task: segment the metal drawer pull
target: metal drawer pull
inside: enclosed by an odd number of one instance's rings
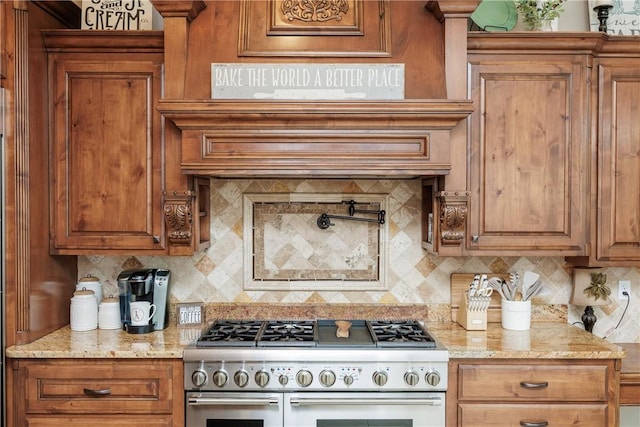
[[[255,405],[265,406],[278,405],[278,401],[277,397],[260,399],[253,399],[249,398],[245,399],[239,398],[202,398],[194,397],[188,399],[188,405],[193,406],[219,406],[228,405],[232,406]]]
[[[90,396],[106,396],[111,394],[111,390],[109,388],[101,389],[94,389],[84,388],[83,391],[85,395]]]
[[[545,427],[549,425],[550,424],[546,421],[540,421],[534,422],[520,421],[520,426],[525,427]]]
[[[404,399],[366,398],[342,398],[338,399],[334,398],[302,398],[292,397],[290,400],[292,406],[315,405],[378,405],[417,405],[442,406],[442,399],[437,397],[431,398]]]
[[[548,387],[549,383],[545,381],[543,382],[529,382],[523,381],[519,383],[522,388],[531,389],[539,389]]]

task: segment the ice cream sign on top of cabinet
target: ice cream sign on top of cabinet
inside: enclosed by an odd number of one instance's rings
[[[152,21],[153,7],[150,0],[82,0],[82,15],[81,30],[152,30]]]

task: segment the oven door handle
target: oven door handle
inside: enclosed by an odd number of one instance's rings
[[[327,405],[411,405],[416,405],[439,406],[443,405],[441,397],[421,398],[401,398],[403,399],[378,397],[372,398],[352,398],[346,397],[337,399],[335,398],[318,398],[290,397],[291,406]]]
[[[188,405],[193,406],[246,406],[250,405],[257,406],[270,406],[279,404],[278,397],[264,398],[217,398],[195,397],[189,397],[187,401]]]

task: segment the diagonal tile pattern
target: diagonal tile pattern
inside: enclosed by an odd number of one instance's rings
[[[212,241],[210,249],[189,257],[164,257],[84,256],[78,257],[78,276],[93,275],[103,282],[104,295],[117,294],[116,278],[121,269],[142,267],[162,267],[172,270],[172,302],[200,301],[249,303],[254,302],[307,304],[336,303],[375,303],[379,304],[422,303],[434,308],[450,303],[449,276],[455,272],[482,272],[497,273],[532,270],[540,274],[545,287],[543,293],[535,299],[534,304],[567,304],[571,291],[571,277],[563,258],[539,257],[482,257],[444,258],[427,254],[421,247],[420,209],[421,203],[421,180],[385,180],[259,179],[212,179],[211,198],[212,223],[211,228]],[[387,210],[389,250],[388,287],[385,291],[333,291],[315,290],[293,291],[285,287],[275,291],[245,290],[243,268],[243,200],[244,193],[275,193],[372,193],[389,195]],[[597,335],[606,336],[613,342],[637,342],[640,338],[640,324],[637,320],[640,297],[640,270],[633,268],[607,268],[606,272],[614,297],[610,305],[595,308],[599,320],[594,331]],[[617,300],[617,280],[632,281],[632,296],[629,308],[619,328],[614,331],[627,302]],[[578,322],[584,308],[569,306],[569,323]],[[304,246],[296,246],[296,250],[305,251]]]

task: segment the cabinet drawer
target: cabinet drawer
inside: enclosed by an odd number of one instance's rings
[[[103,361],[91,363],[82,362],[78,363],[54,361],[23,365],[25,384],[25,412],[29,414],[57,413],[80,414],[115,414],[119,413],[136,414],[171,414],[173,402],[173,383],[174,370],[172,364],[159,362],[153,364],[127,361]]]
[[[546,365],[541,366],[531,365],[459,365],[459,389],[458,396],[459,400],[472,399],[481,399],[485,401],[498,400],[502,401],[523,399],[537,401],[608,401],[607,366],[583,366],[560,365],[556,366]]]
[[[620,405],[640,405],[640,374],[625,374],[621,374],[620,393]]]
[[[25,426],[30,427],[58,427],[62,426],[75,427],[85,427],[89,426],[96,427],[115,427],[120,426],[133,427],[171,427],[177,425],[174,421],[172,415],[142,416],[136,416],[124,415],[122,416],[109,416],[105,417],[95,416],[30,416],[25,419]]]
[[[470,404],[464,403],[458,405],[458,426],[465,427],[542,427],[546,426],[561,427],[601,427],[607,425],[607,404],[529,404],[525,405],[513,404]]]

